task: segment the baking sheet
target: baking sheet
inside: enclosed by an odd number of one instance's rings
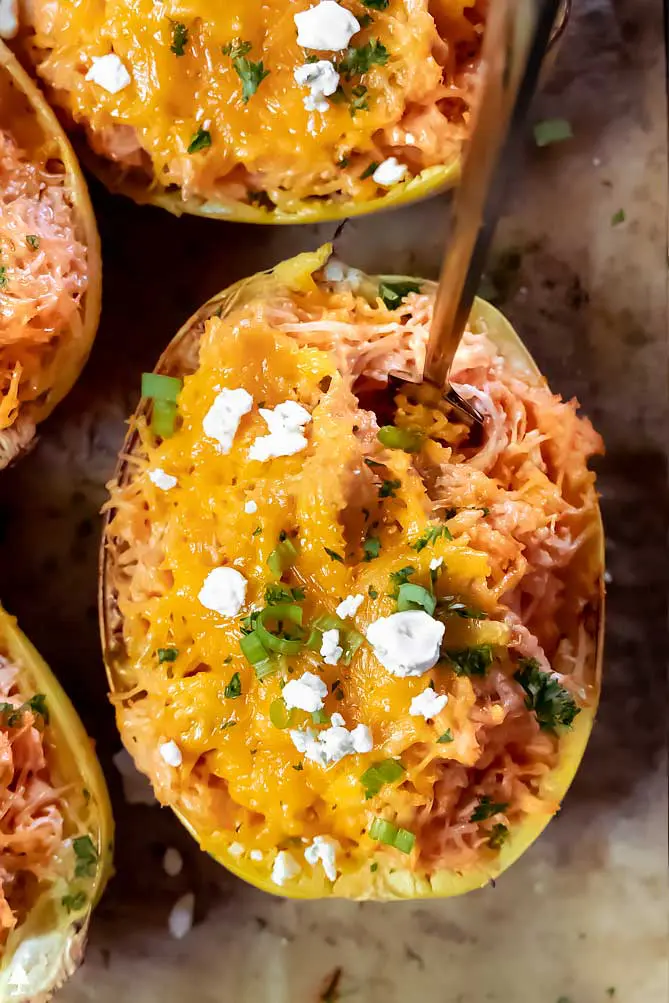
[[[318,1003],[404,1003],[418,999],[431,1003],[665,1003],[669,995],[666,844],[666,670],[667,354],[666,321],[667,119],[660,0],[580,0],[551,79],[535,108],[535,118],[567,117],[575,139],[542,151],[529,147],[509,213],[500,228],[489,274],[501,304],[526,340],[556,391],[577,395],[609,444],[599,472],[611,570],[605,685],[599,719],[582,768],[560,814],[537,844],[496,885],[461,899],[417,904],[296,903],[274,898],[243,885],[203,854],[166,809],[125,806],[111,756],[119,747],[101,665],[95,606],[100,507],[128,416],[138,397],[139,373],[152,365],[168,339],[203,300],[233,280],[332,237],[334,226],[261,230],[193,219],[175,220],[156,210],[140,209],[93,189],[103,237],[105,280],[104,322],[90,363],[77,387],[45,427],[34,453],[0,479],[0,595],[56,670],[95,736],[111,786],[118,824],[115,878],[95,915],[86,964],[58,998],[65,1003],[115,1003],[123,993],[138,1003]],[[338,241],[339,254],[360,268],[435,276],[438,266],[447,198],[347,225]],[[167,932],[167,914],[177,898],[188,890],[196,895],[196,927],[178,943]],[[178,846],[186,862],[181,876],[168,879],[160,863],[167,846]],[[618,209],[625,210],[625,222],[611,225]]]

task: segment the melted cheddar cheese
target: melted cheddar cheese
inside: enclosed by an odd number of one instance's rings
[[[540,796],[541,783],[558,761],[559,740],[555,729],[542,727],[514,676],[525,655],[565,672],[580,632],[579,614],[596,584],[590,571],[571,593],[570,561],[550,567],[547,606],[525,613],[524,582],[533,590],[537,547],[576,536],[575,553],[585,542],[596,503],[584,459],[599,443],[591,429],[544,387],[530,387],[511,372],[482,333],[469,335],[460,367],[469,380],[517,402],[516,441],[496,440],[472,449],[465,428],[443,412],[427,387],[397,398],[394,420],[424,436],[415,454],[381,444],[369,402],[387,409],[382,382],[363,375],[389,359],[405,337],[414,356],[426,339],[432,297],[412,291],[397,308],[322,281],[285,287],[279,269],[266,295],[243,300],[205,323],[195,370],[186,376],[178,400],[178,428],[160,441],[140,415],[129,469],[113,488],[107,537],[125,657],[125,692],[118,694],[118,718],[124,741],[164,802],[177,806],[206,849],[258,855],[265,870],[281,850],[307,869],[301,851],[318,836],[336,841],[338,874],[357,872],[376,856],[403,856],[373,837],[375,818],[410,834],[409,859],[417,874],[466,867],[496,854],[503,834],[530,813],[550,813],[558,806]],[[418,585],[433,598],[445,631],[438,664],[419,676],[401,677],[386,669],[365,637],[370,624],[397,611],[399,583]],[[296,591],[284,601],[301,608],[303,631],[297,653],[271,656],[270,675],[258,674],[240,646],[276,587]],[[268,430],[259,408],[274,408],[286,401],[299,402],[310,414],[304,450],[262,462],[249,458],[251,447]],[[295,732],[325,733],[334,714],[341,714],[348,730],[362,724],[370,731],[372,748],[323,767],[300,751]],[[244,389],[254,401],[242,418],[228,454],[203,431],[203,421],[221,389]],[[357,642],[351,656],[331,666],[306,639],[325,614],[332,617],[343,598],[362,595],[356,614],[340,622],[340,643]],[[221,566],[236,569],[248,582],[239,614],[228,617],[205,607],[198,596],[210,571]],[[305,710],[286,711],[282,688],[308,671],[324,682],[327,694],[315,721]],[[560,415],[567,453],[552,468],[540,457],[542,410]],[[573,718],[589,690],[582,656],[561,695]],[[448,699],[433,719],[410,713],[411,701],[429,688]],[[393,759],[402,774],[369,793],[365,772]],[[292,558],[278,569],[271,554],[287,540],[292,544]],[[181,757],[176,769],[160,756],[166,742],[176,743]],[[168,490],[156,486],[150,475],[156,468],[177,479]],[[465,656],[478,652],[485,654],[483,672]],[[297,632],[285,622],[273,628],[285,638]],[[502,526],[516,512],[523,527]]]
[[[362,25],[349,45],[359,51],[372,44],[386,59],[359,62],[349,79],[342,71],[339,90],[329,98],[326,112],[306,110],[304,100],[309,91],[297,84],[293,73],[312,57],[332,61],[338,68],[348,52],[316,51],[298,47],[295,15],[315,5],[309,0],[269,0],[263,3],[153,0],[62,0],[57,4],[26,4],[22,11],[22,43],[54,98],[86,132],[94,151],[114,162],[122,173],[142,174],[150,186],[180,189],[182,198],[259,204],[295,213],[305,198],[343,203],[373,200],[384,192],[372,178],[374,166],[394,156],[406,167],[408,181],[430,166],[455,162],[467,133],[485,6],[475,0],[392,0],[382,9],[365,5],[364,0],[347,0],[346,6]],[[131,75],[131,83],[112,94],[88,75],[94,59],[114,52]],[[245,99],[242,80],[263,63],[253,82],[255,91]],[[242,44],[246,64],[236,69],[234,46]],[[206,133],[205,145],[191,152],[194,138]]]

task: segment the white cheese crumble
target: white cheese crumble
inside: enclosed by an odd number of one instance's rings
[[[374,747],[371,732],[367,726],[359,724],[349,732],[344,725],[344,718],[339,714],[332,714],[331,727],[321,730],[317,735],[312,729],[290,730],[290,737],[298,752],[304,753],[306,759],[324,767],[339,761],[348,755],[369,752]]]
[[[175,768],[182,766],[183,758],[181,750],[175,741],[170,740],[159,745],[159,754],[166,764]]]
[[[364,594],[357,594],[355,595],[348,595],[336,608],[336,615],[343,619],[355,616],[360,606],[364,601]]]
[[[399,677],[420,676],[433,667],[439,659],[440,647],[445,631],[444,624],[438,621],[422,610],[409,610],[382,617],[371,623],[367,630],[367,639],[372,646],[376,657],[387,670]]]
[[[439,569],[443,564],[443,560],[442,556],[437,558],[431,558],[429,565],[429,569],[432,571]]]
[[[329,665],[336,665],[343,654],[343,649],[339,644],[339,630],[335,628],[323,631],[320,653],[325,663]]]
[[[350,267],[345,264],[334,257],[330,257],[323,270],[323,276],[325,280],[330,283],[345,283],[355,292],[363,282],[363,273],[358,269]]]
[[[255,514],[258,508],[257,503],[253,500],[248,500],[244,506],[244,512],[247,514]]]
[[[255,862],[261,862],[263,859],[263,852],[257,849],[252,849],[249,854],[250,859]]]
[[[168,918],[168,925],[170,933],[174,939],[181,939],[186,936],[192,927],[193,923],[195,900],[194,894],[190,892],[180,897],[172,908]]]
[[[85,79],[95,83],[111,94],[115,94],[127,87],[131,83],[132,78],[119,56],[114,53],[110,53],[101,57],[92,57],[92,64],[87,73]]]
[[[226,617],[233,617],[237,615],[244,604],[246,593],[247,581],[243,575],[235,569],[230,567],[218,567],[209,572],[198,595],[199,602],[206,608]]]
[[[292,679],[283,687],[282,696],[288,710],[295,708],[312,713],[323,707],[323,701],[328,692],[326,684],[316,675],[307,671],[298,679]]]
[[[18,31],[18,4],[17,0],[0,0],[0,37],[4,39],[14,38]]]
[[[308,443],[303,433],[304,426],[312,420],[311,414],[297,402],[288,400],[273,409],[260,408],[260,413],[268,427],[269,434],[256,438],[249,451],[249,459],[263,462],[271,458],[293,455],[306,447]]]
[[[231,389],[224,388],[217,395],[202,422],[203,431],[207,437],[215,440],[218,444],[217,449],[226,456],[230,451],[242,417],[251,411],[253,404],[253,397],[243,388]]]
[[[245,847],[240,843],[236,841],[229,844],[228,849],[229,854],[237,858],[242,856],[245,852]]]
[[[297,876],[301,869],[300,865],[290,854],[285,851],[279,851],[274,861],[271,875],[272,881],[276,884],[281,886],[287,881]]]
[[[340,75],[329,60],[319,60],[313,63],[307,63],[295,69],[294,74],[294,79],[299,86],[306,86],[310,87],[310,92],[303,100],[304,107],[308,111],[327,112],[329,104],[326,98],[335,93],[339,85]]]
[[[407,167],[399,162],[394,156],[386,159],[377,167],[372,175],[372,179],[379,185],[389,187],[403,180],[407,172]]]
[[[122,779],[123,795],[125,802],[130,805],[140,804],[149,806],[153,806],[158,803],[148,778],[138,771],[127,749],[123,748],[113,755],[112,760]]]
[[[176,477],[167,473],[161,468],[156,468],[148,471],[148,475],[149,479],[155,486],[164,491],[168,491],[177,485],[178,482]]]
[[[341,848],[339,843],[336,839],[326,836],[315,836],[311,845],[305,848],[304,853],[305,860],[314,868],[320,860],[327,878],[331,881],[335,881],[337,876],[336,857],[337,851]]]
[[[432,688],[428,687],[421,693],[414,697],[411,701],[409,712],[411,716],[422,716],[427,720],[435,718],[444,708],[449,700],[446,694],[437,694]]]
[[[297,30],[297,43],[302,47],[315,50],[338,51],[346,48],[354,34],[360,30],[360,23],[350,12],[333,0],[321,0],[321,2],[305,11],[294,15],[294,20]]]
[[[163,859],[163,868],[166,874],[171,877],[175,877],[179,875],[183,868],[183,859],[179,850],[173,847],[168,847],[165,852]]]

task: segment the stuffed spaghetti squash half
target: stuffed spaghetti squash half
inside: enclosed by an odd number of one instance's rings
[[[598,699],[601,653],[603,547],[598,503],[587,459],[602,447],[589,422],[549,390],[512,328],[495,309],[479,300],[455,362],[453,382],[486,419],[482,442],[474,443],[455,415],[445,414],[427,385],[402,391],[393,401],[389,373],[421,373],[435,287],[420,280],[367,277],[329,257],[327,247],[237,284],[205,305],[180,331],[145,384],[111,491],[102,553],[101,614],[106,663],[122,739],[163,803],[171,805],[202,846],[237,875],[269,891],[299,897],[399,898],[455,895],[488,882],[520,855],[557,811],[586,745]]]
[[[101,265],[98,233],[84,178],[68,141],[46,101],[9,50],[0,41],[0,469],[13,460],[33,439],[37,424],[47,417],[74,384],[89,354],[99,321],[101,286]]]
[[[15,620],[0,608],[0,998],[8,1003],[40,1003],[72,973],[82,959],[91,911],[101,895],[111,868],[112,817],[106,786],[91,743],[75,711],[45,663],[18,628]]]

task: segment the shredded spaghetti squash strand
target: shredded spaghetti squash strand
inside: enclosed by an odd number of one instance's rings
[[[456,162],[468,132],[477,90],[477,73],[486,2],[480,0],[395,0],[370,8],[360,0],[344,4],[363,26],[351,39],[352,48],[368,51],[370,45],[387,55],[358,62],[350,79],[341,67],[347,52],[311,51],[298,45],[294,16],[315,6],[315,0],[272,0],[264,3],[199,1],[185,5],[139,0],[90,4],[89,0],[62,0],[57,4],[24,3],[22,10],[23,43],[55,99],[86,132],[92,149],[118,166],[119,171],[165,190],[178,185],[183,198],[222,199],[297,211],[302,201],[366,202],[383,193],[372,176],[375,166],[394,156],[405,166],[407,180],[429,167]],[[316,56],[341,69],[339,89],[328,98],[326,111],[307,110],[303,101],[310,91],[296,83],[294,71]],[[112,93],[87,76],[94,59],[115,53],[133,79]],[[241,85],[251,63],[265,74],[250,97]],[[235,68],[235,44],[247,63]]]
[[[506,362],[483,331],[468,332],[455,362],[454,382],[486,415],[484,441],[472,447],[463,426],[443,415],[427,387],[417,387],[396,401],[395,424],[424,435],[417,453],[382,446],[376,416],[389,408],[387,380],[389,370],[415,371],[423,359],[432,308],[431,295],[410,291],[396,309],[324,280],[301,292],[272,286],[264,300],[235,306],[229,315],[207,321],[193,374],[186,376],[178,401],[179,425],[173,436],[157,441],[142,416],[135,422],[139,441],[125,478],[111,486],[108,544],[128,666],[128,694],[116,697],[123,739],[163,801],[183,810],[200,834],[229,833],[229,843],[268,854],[320,835],[338,840],[340,870],[360,868],[379,848],[369,834],[375,816],[414,835],[411,866],[428,876],[441,868],[463,869],[497,853],[505,833],[530,814],[552,812],[558,807],[541,796],[541,782],[558,763],[560,739],[531,690],[562,701],[565,725],[592,696],[593,665],[582,635],[588,604],[596,604],[597,566],[587,548],[597,516],[593,477],[585,464],[602,445],[589,423],[543,386],[532,385]],[[445,629],[441,661],[421,677],[390,674],[363,640],[345,663],[327,664],[316,645],[282,657],[261,681],[239,647],[252,612],[266,606],[268,588],[297,589],[287,599],[301,608],[305,631],[348,596],[361,596],[359,607],[341,624],[340,639],[395,611],[402,581],[433,595]],[[285,683],[308,670],[327,686],[323,713],[343,715],[347,729],[363,723],[371,731],[373,750],[349,755],[325,769],[297,749],[290,730],[326,728],[303,710],[292,711],[289,728],[276,716]],[[310,413],[306,449],[260,463],[249,458],[250,448],[268,430],[257,407],[274,408],[286,400],[297,401]],[[203,421],[221,388],[243,389],[254,399],[226,453],[203,430]],[[249,583],[240,615],[222,618],[197,599],[208,572],[221,565],[238,570]],[[401,763],[401,777],[365,796],[362,774],[383,759]],[[410,713],[410,703],[430,686],[449,699],[432,719]],[[279,583],[270,557],[281,540],[289,540],[295,552]],[[175,769],[159,750],[175,742],[183,761]],[[166,491],[149,476],[158,469],[176,480]],[[484,658],[481,672],[469,658]]]

